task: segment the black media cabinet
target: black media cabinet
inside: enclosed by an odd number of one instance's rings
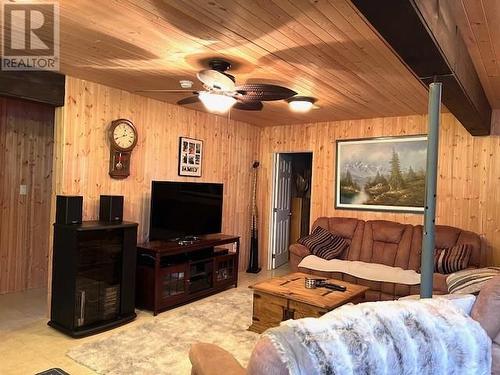
[[[131,321],[135,318],[135,275],[136,263],[137,223],[124,222],[120,223],[105,223],[94,221],[88,221],[81,224],[68,225],[54,224],[54,234],[51,309],[51,318],[48,325],[74,337],[82,337],[103,331]]]
[[[237,286],[239,249],[240,239],[236,236],[220,234],[200,236],[196,241],[188,241],[183,244],[173,241],[153,241],[138,245],[137,258],[136,287],[136,304],[138,308],[143,308],[153,311],[154,315],[173,307],[219,292],[231,286]],[[218,248],[220,245],[234,244],[231,249]]]

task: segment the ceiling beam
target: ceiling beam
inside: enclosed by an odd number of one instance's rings
[[[65,87],[65,76],[59,73],[44,71],[0,71],[0,96],[14,97],[52,105],[58,107],[64,105]]]
[[[492,114],[491,133],[493,135],[500,135],[500,109],[495,109]]]
[[[381,1],[365,0],[352,0],[353,3],[364,16],[400,57],[403,61],[419,78],[426,85],[436,80],[443,83],[443,92],[442,101],[446,106],[472,135],[488,135],[491,131],[491,109],[463,39],[460,33],[447,0],[385,0]]]

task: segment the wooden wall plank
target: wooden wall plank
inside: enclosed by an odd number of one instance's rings
[[[53,106],[12,98],[0,97],[0,294],[19,291],[46,286],[50,227],[49,220],[52,183],[52,162],[54,110]],[[20,184],[27,185],[27,195],[20,195]]]
[[[84,218],[95,219],[98,213],[98,199],[100,194],[121,194],[125,196],[125,219],[140,222],[140,240],[146,240],[149,223],[150,184],[152,179],[217,182],[224,182],[225,190],[223,230],[242,236],[241,269],[245,269],[248,257],[248,242],[252,162],[256,159],[260,160],[258,198],[260,221],[261,263],[266,265],[267,256],[272,170],[272,157],[274,152],[313,152],[312,208],[311,219],[323,215],[355,216],[365,219],[386,219],[417,224],[423,220],[421,215],[334,210],[335,140],[364,137],[426,133],[426,116],[413,116],[287,125],[262,128],[221,117],[190,110],[87,81],[68,77],[66,91],[66,106],[58,111],[59,120],[56,126],[56,162],[55,192],[61,194],[84,194]],[[498,137],[471,137],[452,115],[444,114],[441,128],[438,209],[437,218],[439,223],[453,225],[475,231],[484,236],[493,253],[492,261],[500,264],[500,240],[496,224],[500,221],[499,196],[490,192],[500,177],[500,151]],[[132,155],[131,177],[122,181],[110,179],[107,172],[109,154],[105,131],[111,120],[124,116],[132,120],[139,129],[139,143]],[[202,179],[177,177],[178,136],[189,136],[205,140],[205,150]]]
[[[313,164],[311,202],[311,221],[320,216],[334,216],[355,217],[366,220],[377,219],[393,220],[406,223],[419,224],[423,222],[423,215],[403,213],[395,213],[343,210],[334,208],[335,156],[335,140],[340,139],[348,139],[381,136],[424,134],[427,127],[426,116],[413,116],[302,124],[301,125],[266,127],[261,131],[260,155],[261,167],[258,192],[261,217],[260,227],[261,259],[263,267],[267,266],[272,184],[272,163],[273,153],[313,151]],[[500,193],[497,185],[500,181],[500,140],[499,136],[472,137],[452,114],[443,114],[440,133],[437,211],[437,223],[450,225],[473,231],[484,237],[489,250],[489,261],[500,265]]]

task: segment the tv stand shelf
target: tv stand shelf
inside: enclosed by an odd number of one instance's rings
[[[240,238],[236,236],[220,234],[204,235],[193,241],[179,243],[175,241],[151,241],[137,246],[136,303],[137,307],[152,310],[155,316],[160,312],[219,292],[231,286],[237,287]],[[217,246],[233,244],[232,249],[226,250],[217,247]]]

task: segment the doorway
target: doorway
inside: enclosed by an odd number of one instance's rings
[[[294,243],[301,237],[309,233],[312,166],[313,152],[299,152],[297,153],[275,153],[273,159],[273,178],[270,237],[269,268],[274,269],[279,267],[288,262],[289,257],[288,248],[290,244]]]

